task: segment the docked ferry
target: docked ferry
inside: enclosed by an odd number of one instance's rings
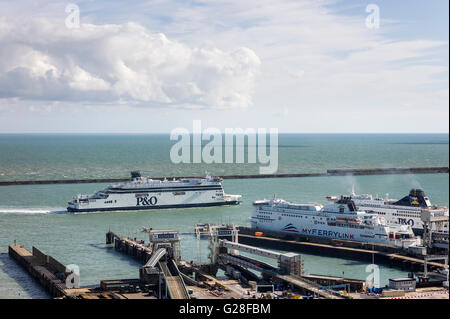
[[[388,223],[403,224],[411,226],[416,234],[421,234],[423,231],[423,222],[421,219],[421,212],[424,210],[428,210],[432,212],[434,216],[448,216],[448,207],[440,207],[436,205],[432,205],[430,200],[423,190],[419,189],[411,189],[408,195],[399,200],[393,199],[389,199],[387,194],[385,198],[375,197],[368,194],[356,195],[353,189],[351,195],[346,195],[339,197],[331,196],[327,196],[327,199],[331,201],[336,201],[342,198],[352,200],[355,204],[358,210],[362,210],[368,213],[375,214],[384,217]],[[446,223],[440,231],[448,232],[448,223]]]
[[[235,195],[225,194],[222,185],[223,178],[207,176],[203,178],[188,178],[168,180],[156,180],[141,176],[140,172],[132,172],[131,180],[123,183],[108,186],[107,188],[92,195],[78,195],[68,202],[67,211],[72,212],[107,211],[120,210],[147,210],[152,209],[177,208],[230,205],[234,205],[239,204],[241,195]]]
[[[284,200],[274,198],[270,200],[262,200],[253,202],[254,210],[251,219],[251,225],[254,230],[294,234],[306,236],[348,240],[352,241],[381,243],[406,248],[412,246],[417,246],[421,244],[421,239],[414,236],[411,226],[407,225],[388,224],[384,218],[373,214],[369,214],[363,211],[358,211],[353,201],[349,199],[341,199],[333,203],[324,206],[319,204],[300,204],[288,202]]]

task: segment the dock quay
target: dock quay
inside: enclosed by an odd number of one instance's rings
[[[402,174],[435,174],[440,173],[449,174],[449,167],[416,167],[414,168],[381,168],[359,169],[329,169],[325,172],[301,173],[271,174],[230,175],[220,176],[224,179],[250,179],[273,178],[291,178],[314,177],[339,176],[344,176],[353,175],[357,176],[364,175],[379,175]],[[71,184],[94,183],[116,183],[129,181],[129,178],[96,178],[92,179],[73,179],[51,180],[27,180],[5,181],[0,181],[0,186],[25,185],[58,184]],[[156,180],[171,179],[194,178],[198,178],[198,176],[168,176],[166,177],[151,177]]]
[[[191,299],[187,291],[195,291],[195,294],[204,298],[213,298],[222,296],[226,293],[230,298],[238,298],[243,294],[240,290],[229,286],[235,286],[239,283],[229,281],[225,284],[210,273],[215,273],[218,269],[207,265],[196,265],[188,263],[179,259],[176,264],[172,258],[163,258],[167,251],[163,248],[159,248],[154,243],[146,245],[141,241],[125,237],[119,236],[110,231],[106,235],[106,243],[110,245],[113,244],[116,250],[142,262],[146,264],[141,267],[141,276],[140,281],[151,281],[148,274],[152,275],[152,273],[158,276],[157,280],[159,284],[159,276],[161,276],[163,285],[157,288],[162,290],[161,294],[163,298],[167,285],[167,297],[174,299]],[[167,237],[167,232],[161,232],[162,238]],[[175,256],[177,256],[177,245],[175,245]],[[152,235],[152,230],[146,229]],[[194,279],[190,276],[195,273]],[[176,235],[173,238],[176,243]]]
[[[309,274],[305,274],[301,276],[309,281],[313,281],[323,286],[330,286],[345,285],[349,285],[350,290],[355,291],[362,291],[365,281],[363,280],[355,279],[325,275]]]
[[[157,299],[157,292],[149,286],[144,284],[138,279],[126,279],[104,280],[100,281],[99,287],[79,288],[74,288],[66,286],[66,280],[71,280],[69,276],[73,273],[72,271],[52,257],[43,253],[34,246],[31,253],[23,246],[14,244],[9,246],[9,256],[13,259],[28,272],[30,276],[36,280],[53,298],[64,299]]]
[[[308,291],[314,295],[312,296],[318,296],[327,299],[343,299],[345,296],[340,296],[336,294],[332,289],[328,291],[320,288],[315,282],[307,280],[306,279],[290,275],[279,275],[275,278],[287,283],[292,286],[299,288],[305,291]]]
[[[250,245],[272,249],[293,251],[324,255],[334,257],[370,261],[374,258],[375,262],[397,267],[402,269],[416,272],[424,270],[425,259],[416,256],[408,256],[400,252],[396,247],[387,245],[330,239],[314,238],[291,235],[283,235],[271,233],[264,233],[264,236],[255,236],[253,231],[249,228],[244,227],[240,227],[239,242]],[[444,268],[444,264],[436,262],[428,262],[427,264],[429,271],[436,271]]]
[[[340,299],[344,297],[332,291],[321,290],[318,284],[303,277],[303,264],[300,255],[293,253],[281,253],[253,246],[246,245],[242,243],[219,239],[217,244],[217,239],[212,238],[212,244],[211,254],[215,255],[212,259],[229,266],[237,266],[248,269],[252,269],[261,273],[263,277],[270,282],[277,283],[277,282],[289,287],[299,289],[303,293],[321,298],[332,299]],[[277,260],[279,266],[275,267],[265,263],[253,257],[243,256],[236,254],[239,251],[257,256],[261,256]]]
[[[106,235],[106,245],[114,245],[115,250],[122,252],[144,263],[146,263],[150,258],[152,254],[152,249],[149,245],[145,245],[144,241],[137,241],[136,238],[132,239],[127,237],[119,236],[110,231]]]
[[[16,244],[9,246],[9,255],[15,260],[55,298],[80,299],[270,299],[328,299],[373,298],[367,291],[365,281],[327,275],[305,274],[302,258],[296,251],[308,249],[321,254],[327,250],[345,258],[371,258],[375,254],[377,264],[383,258],[391,259],[398,263],[407,263],[418,267],[424,261],[407,256],[398,256],[391,252],[353,247],[335,246],[330,244],[291,240],[251,235],[248,230],[238,236],[239,228],[234,225],[209,225],[209,263],[185,262],[181,257],[179,232],[175,230],[156,230],[144,227],[143,232],[148,233],[149,238],[147,242],[117,235],[111,231],[106,232],[106,245],[132,258],[139,260],[142,266],[138,267],[139,278],[101,280],[99,286],[79,288],[69,285],[72,271],[58,261],[34,247],[31,253],[22,246]],[[442,269],[443,265],[434,261],[442,259],[440,255],[427,255],[425,261],[430,271],[419,278],[417,289],[428,289],[443,290],[426,279],[438,275],[442,277],[444,273],[432,273],[433,269]],[[261,257],[273,259],[275,263],[264,262]],[[224,270],[224,276],[217,277],[218,269]],[[196,237],[200,240],[199,232]]]
[[[65,280],[71,272],[62,264],[50,256],[43,253],[35,247],[32,247],[32,253],[22,246],[13,244],[8,247],[8,254],[13,259],[27,271],[31,276],[33,278],[38,281],[45,290],[53,297],[62,297],[67,296],[67,289]]]
[[[234,228],[227,232],[211,231],[210,246],[212,264],[201,264],[187,263],[181,260],[176,252],[179,246],[172,244],[172,248],[168,248],[167,241],[169,231],[162,231],[148,230],[151,244],[147,245],[141,242],[107,233],[107,243],[111,245],[111,239],[114,238],[115,247],[127,247],[118,250],[129,256],[136,258],[136,249],[130,248],[139,244],[145,247],[151,247],[153,253],[141,270],[141,280],[156,282],[146,275],[159,273],[167,286],[169,297],[175,299],[188,299],[189,295],[185,294],[189,290],[203,290],[203,298],[205,289],[218,290],[211,294],[219,296],[225,293],[230,297],[237,298],[242,298],[249,294],[248,288],[249,281],[238,269],[252,269],[260,272],[265,280],[296,290],[305,295],[331,299],[340,299],[345,298],[338,293],[322,289],[316,281],[301,277],[302,265],[298,254],[290,253],[280,253],[238,243],[220,238],[239,238],[232,234]],[[278,260],[278,267],[273,267],[257,259],[236,255],[236,250],[276,259]],[[236,280],[231,287],[222,280],[215,278],[218,268],[229,269],[228,273]],[[157,236],[161,236],[160,245],[166,240],[166,245],[158,246]],[[166,249],[173,250],[172,255],[169,253],[165,259]],[[177,237],[174,233],[172,242],[178,243]]]

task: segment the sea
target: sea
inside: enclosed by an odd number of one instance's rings
[[[66,265],[72,264],[79,266],[81,286],[94,286],[104,279],[137,278],[139,263],[105,246],[105,233],[110,230],[121,235],[147,240],[143,227],[178,230],[181,235],[182,258],[188,261],[208,262],[208,240],[200,241],[200,259],[197,259],[197,242],[192,233],[195,222],[234,224],[248,226],[252,210],[252,201],[277,196],[291,201],[326,204],[325,196],[347,194],[354,188],[356,192],[400,198],[406,195],[411,188],[422,188],[435,204],[449,206],[449,174],[404,175],[347,176],[226,180],[222,183],[226,193],[242,195],[243,202],[239,206],[138,211],[117,211],[97,213],[66,213],[66,203],[76,194],[90,194],[105,188],[107,183],[0,186],[0,298],[46,298],[50,297],[7,254],[8,246],[15,242],[31,250],[33,245]],[[170,135],[68,134],[0,134],[0,181],[105,178],[128,178],[131,171],[140,171],[142,175],[156,177],[217,175],[258,174],[261,163],[190,163],[175,164],[171,161],[170,151],[176,141],[170,140]],[[324,173],[327,169],[449,166],[449,134],[279,134],[278,139],[278,173]],[[322,256],[318,254],[301,254],[306,273],[336,275],[365,280],[367,262]],[[386,285],[389,278],[408,276],[406,271],[379,264],[381,284]]]

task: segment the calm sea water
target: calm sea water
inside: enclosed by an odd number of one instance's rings
[[[423,188],[434,203],[449,206],[449,174],[427,174],[423,175],[402,175],[241,180],[225,180],[225,192],[243,195],[244,204],[237,206],[153,211],[68,214],[65,210],[67,200],[79,193],[91,193],[104,188],[105,184],[39,185],[0,187],[0,298],[42,298],[49,297],[7,255],[7,246],[15,240],[29,249],[34,245],[66,264],[76,264],[81,268],[81,285],[94,285],[105,279],[137,277],[139,264],[105,246],[105,233],[110,229],[116,233],[147,240],[141,227],[172,228],[186,234],[182,235],[182,255],[185,260],[196,260],[196,241],[191,234],[195,222],[248,224],[252,209],[251,201],[274,195],[293,201],[325,203],[325,195],[348,193],[354,184],[356,192],[384,195],[387,191],[394,198],[401,198],[412,188]],[[170,162],[169,153],[172,142],[164,135],[115,136],[111,135],[89,136],[63,135],[0,135],[0,180],[112,177],[127,177],[130,170],[139,170],[146,175],[154,176],[175,175],[202,175],[206,171],[216,175],[258,173],[258,165],[216,164],[175,165]],[[448,134],[435,135],[281,135],[279,139],[279,172],[320,172],[332,168],[347,168],[448,166]],[[314,255],[302,254],[307,273],[344,275],[354,278],[364,279],[366,263]],[[402,270],[380,266],[382,285],[390,278],[407,275]],[[207,241],[201,241],[201,261],[207,262]]]
[[[139,170],[144,174],[150,176],[176,176],[204,174],[206,170],[212,174],[220,175],[231,174],[258,174],[259,164],[172,164],[170,160],[170,149],[175,142],[169,140],[169,135],[0,135],[0,180],[68,179],[77,178],[128,177],[131,170]],[[323,134],[287,134],[279,136],[279,173],[312,172],[322,172],[327,169],[338,168],[403,167],[426,166],[448,166],[448,134],[405,135],[351,134],[339,134],[335,135]]]

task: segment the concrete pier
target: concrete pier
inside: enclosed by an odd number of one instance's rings
[[[152,254],[152,249],[149,245],[145,245],[144,241],[139,241],[130,238],[118,236],[111,232],[106,233],[106,244],[114,244],[115,249],[132,257],[140,261],[144,264],[149,260]]]
[[[37,280],[46,291],[53,297],[62,297],[66,296],[67,286],[66,288],[65,279],[68,274],[66,271],[66,267],[50,256],[43,253],[33,246],[31,254],[30,252],[22,246],[18,245],[10,245],[8,250],[9,256],[21,265],[33,278]]]
[[[350,290],[353,291],[361,291],[363,287],[363,285],[365,281],[363,280],[354,279],[325,275],[310,274],[306,275],[305,274],[301,276],[308,280],[313,281],[323,286],[330,286],[344,284],[349,285]]]
[[[449,173],[449,167],[416,167],[414,168],[381,168],[359,169],[330,169],[325,172],[309,173],[267,174],[239,175],[226,175],[221,177],[225,179],[245,179],[278,178],[289,178],[335,176],[362,175],[376,175],[399,174],[422,174]],[[23,185],[56,184],[68,184],[91,183],[115,183],[129,181],[129,178],[99,178],[95,179],[76,179],[54,180],[40,180],[4,181],[0,181],[0,186]],[[197,178],[200,176],[168,176],[166,177],[151,177],[156,180],[162,180],[166,178],[169,180],[174,178],[178,179],[185,178]]]

